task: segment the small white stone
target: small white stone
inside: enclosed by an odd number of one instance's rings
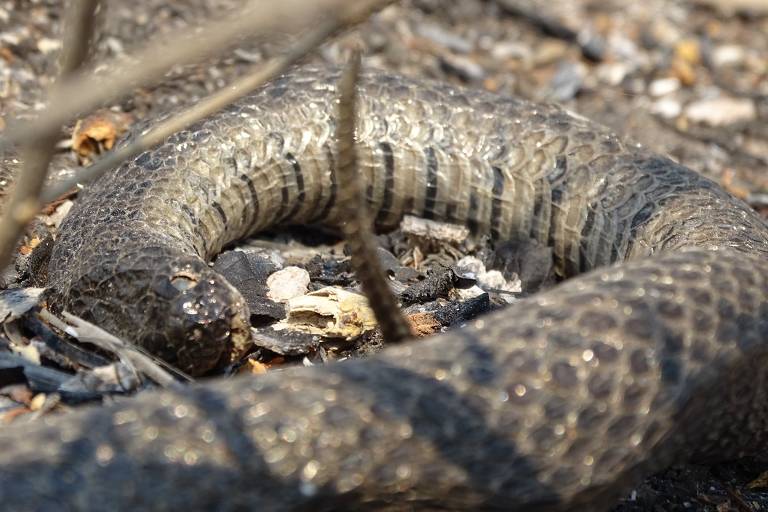
[[[485,266],[482,261],[475,257],[471,256],[465,256],[456,262],[456,266],[461,270],[472,273],[475,277],[479,274],[486,272]]]
[[[700,123],[712,126],[723,126],[736,123],[749,121],[755,118],[757,113],[754,103],[751,99],[743,98],[719,97],[716,98],[704,99],[696,101],[688,105],[685,109],[685,114],[689,120],[696,123]]]
[[[717,66],[730,66],[742,63],[746,57],[746,53],[743,47],[736,45],[721,45],[713,50],[712,55],[713,64]]]
[[[678,78],[674,77],[666,78],[654,80],[649,84],[648,91],[651,96],[658,97],[667,95],[680,89],[681,84]]]
[[[53,39],[44,37],[39,40],[37,44],[38,50],[42,53],[47,54],[52,52],[57,51],[61,48],[61,41],[57,39]]]
[[[268,289],[267,296],[271,300],[284,303],[293,298],[306,295],[310,281],[309,273],[304,269],[293,266],[289,266],[270,275],[267,279],[267,285]]]
[[[656,114],[668,119],[677,117],[682,112],[682,106],[679,101],[671,98],[663,98],[653,103],[651,108],[652,113]]]
[[[600,81],[608,85],[615,86],[621,83],[630,71],[630,67],[626,64],[622,62],[612,62],[608,63],[605,63],[598,66],[596,72]]]
[[[457,295],[461,301],[464,301],[475,298],[486,293],[484,290],[476,285],[475,285],[470,288],[466,289],[455,289]]]

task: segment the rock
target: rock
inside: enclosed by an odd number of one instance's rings
[[[443,47],[459,53],[469,53],[474,48],[471,42],[453,33],[438,25],[430,23],[422,23],[416,26],[415,32],[420,36],[430,40],[436,44]]]
[[[630,66],[623,62],[607,62],[600,65],[596,69],[596,74],[599,80],[604,83],[611,86],[616,86],[620,84],[629,73],[631,70]]]
[[[486,74],[485,69],[476,62],[470,58],[459,55],[445,54],[440,56],[440,65],[446,73],[450,73],[457,76],[464,81],[469,82],[476,81],[480,81],[485,78]]]
[[[466,289],[455,289],[455,292],[459,299],[463,301],[469,300],[484,294],[488,293],[479,286],[475,285],[471,287]]]
[[[503,61],[509,59],[517,59],[525,62],[529,62],[532,56],[530,47],[517,41],[502,41],[493,45],[490,51],[490,54],[493,59],[499,61]]]
[[[679,79],[675,77],[670,77],[668,78],[656,79],[649,84],[648,88],[648,92],[651,96],[658,97],[667,95],[680,89],[681,83]]]
[[[559,102],[567,101],[576,96],[582,86],[586,72],[584,65],[578,62],[568,61],[564,61],[558,67],[549,85],[550,91],[548,99]]]
[[[477,258],[470,256],[466,256],[455,263],[458,270],[467,272],[469,277],[474,277],[477,281],[478,285],[481,289],[496,292],[507,292],[502,294],[502,299],[507,302],[511,302],[515,299],[514,295],[522,292],[522,284],[517,275],[513,275],[511,279],[506,279],[500,271],[496,270],[487,270],[483,262]]]
[[[305,269],[293,266],[289,266],[270,275],[266,281],[268,289],[267,293],[267,297],[273,301],[287,303],[292,299],[306,294],[310,281],[310,275]]]
[[[756,109],[754,103],[751,99],[743,98],[723,97],[698,100],[691,103],[685,108],[685,115],[692,122],[704,124],[711,126],[721,126],[750,121],[756,117]]]
[[[711,53],[712,63],[716,66],[735,66],[740,64],[746,59],[746,53],[743,47],[736,45],[722,45],[715,48]]]
[[[671,98],[662,98],[651,105],[651,112],[665,118],[670,119],[679,116],[682,110],[682,106],[680,102]]]
[[[695,65],[700,63],[701,59],[701,48],[698,40],[690,38],[680,40],[675,46],[675,56],[680,59],[690,64]]]

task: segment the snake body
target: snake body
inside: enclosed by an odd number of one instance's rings
[[[497,240],[534,239],[552,246],[559,275],[574,278],[456,331],[390,348],[368,359],[211,382],[182,391],[147,392],[134,399],[4,430],[0,435],[0,500],[7,509],[125,509],[310,510],[409,509],[606,510],[642,476],[678,460],[727,459],[765,450],[768,437],[768,228],[752,210],[708,180],[670,160],[623,141],[605,129],[560,108],[369,71],[359,85],[358,157],[369,203],[380,228],[394,226],[405,213],[462,223]],[[50,267],[52,301],[144,346],[188,371],[200,374],[237,358],[248,346],[247,309],[237,292],[205,262],[230,241],[279,223],[335,222],[334,117],[338,71],[304,67],[280,78],[218,114],[178,134],[100,179],[77,204],[60,230]]]

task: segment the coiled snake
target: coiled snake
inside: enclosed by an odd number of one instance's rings
[[[693,458],[725,459],[764,450],[768,433],[768,299],[768,228],[750,208],[695,172],[621,140],[603,128],[555,107],[368,71],[361,82],[357,150],[370,204],[380,227],[394,226],[405,212],[460,223],[496,239],[534,238],[552,246],[560,275],[585,274],[453,332],[391,348],[369,359],[209,383],[181,392],[153,392],[108,407],[81,411],[1,433],[0,501],[6,509],[172,509],[263,510],[418,509],[605,510],[642,476],[675,461]],[[199,374],[237,358],[248,346],[248,311],[238,293],[204,263],[227,242],[279,223],[336,222],[333,135],[337,71],[305,67],[277,80],[243,100],[106,175],[81,199],[61,228],[51,262],[51,296],[58,304],[146,347],[188,371]]]

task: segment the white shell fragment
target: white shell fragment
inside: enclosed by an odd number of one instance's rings
[[[370,307],[366,298],[362,295],[334,287],[326,287],[303,296],[290,299],[287,303],[288,314],[286,319],[274,325],[272,329],[279,330],[285,329],[302,332],[329,338],[342,338],[348,340],[354,339],[366,332],[374,329],[377,325],[374,314]]]
[[[281,270],[272,273],[267,279],[266,283],[268,288],[267,297],[272,301],[285,303],[294,298],[302,296],[307,293],[310,280],[310,274],[304,269],[293,266],[288,266]]]

